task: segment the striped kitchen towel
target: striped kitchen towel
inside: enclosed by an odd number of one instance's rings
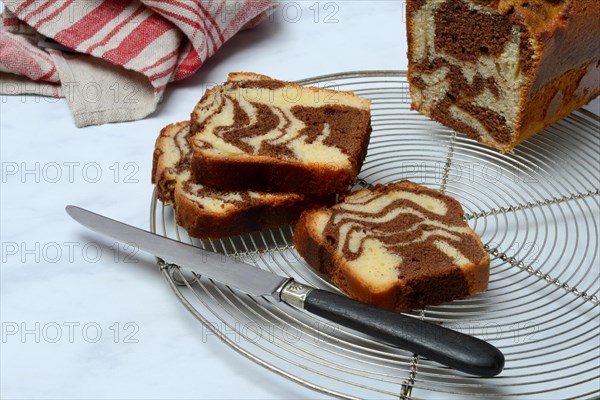
[[[189,77],[230,38],[238,31],[257,25],[273,13],[277,5],[271,0],[14,0],[3,0],[4,6],[0,28],[0,93],[5,95],[26,93],[66,98],[78,127],[104,123],[142,119],[155,110],[168,83]]]

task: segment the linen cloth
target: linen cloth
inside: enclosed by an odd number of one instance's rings
[[[0,93],[5,95],[30,94],[67,98],[76,126],[81,127],[89,125],[141,119],[153,112],[160,101],[168,83],[190,77],[229,39],[240,30],[256,26],[274,12],[276,4],[270,0],[74,0],[5,0],[0,29]]]

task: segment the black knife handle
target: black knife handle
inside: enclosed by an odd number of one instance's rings
[[[450,329],[401,314],[374,307],[328,291],[311,288],[293,281],[282,290],[282,300],[296,306],[300,306],[309,312],[391,344],[466,373],[483,377],[492,377],[500,373],[504,366],[504,356],[496,347],[482,340]],[[302,288],[307,289],[301,296],[303,302],[291,301],[285,296],[286,288],[299,293]]]

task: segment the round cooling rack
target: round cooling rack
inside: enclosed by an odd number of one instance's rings
[[[500,348],[506,357],[505,370],[496,378],[475,378],[344,328],[267,298],[253,298],[198,276],[183,275],[176,266],[158,261],[166,281],[187,309],[208,329],[236,351],[268,369],[316,391],[340,398],[405,398],[418,399],[515,398],[538,399],[593,398],[600,395],[600,309],[599,305],[600,277],[599,245],[600,205],[600,117],[582,109],[523,143],[512,154],[501,154],[411,111],[406,74],[399,71],[367,71],[337,74],[307,79],[298,83],[351,91],[372,100],[372,137],[357,187],[407,179],[444,192],[462,203],[469,223],[480,236],[492,258],[489,290],[469,298],[412,312],[413,316],[482,338]],[[175,224],[174,211],[153,198],[151,206],[151,229],[160,234],[213,251],[231,255],[256,266],[325,289],[338,290],[308,267],[292,247],[292,226],[240,237],[208,241],[195,240]]]

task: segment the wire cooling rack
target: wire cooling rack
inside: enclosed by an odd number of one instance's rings
[[[208,329],[236,351],[268,369],[316,391],[342,398],[460,398],[593,398],[600,395],[599,225],[600,221],[600,117],[582,109],[520,145],[512,154],[501,154],[411,111],[406,74],[399,71],[367,71],[337,74],[307,79],[299,83],[352,91],[372,100],[373,135],[357,187],[408,179],[446,193],[462,202],[468,223],[480,235],[492,259],[489,291],[466,299],[409,313],[417,317],[485,339],[500,348],[506,356],[506,369],[496,378],[475,378],[372,339],[267,298],[253,298],[198,276],[183,275],[176,266],[158,261],[166,281],[186,308]],[[291,226],[217,241],[197,241],[174,223],[174,211],[153,198],[151,206],[151,229],[165,236],[239,258],[254,265],[324,289],[338,290],[304,264],[293,247]]]

